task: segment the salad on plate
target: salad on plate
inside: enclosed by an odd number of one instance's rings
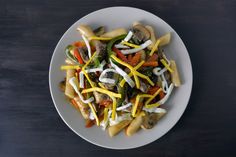
[[[166,102],[171,95],[174,87],[179,87],[181,83],[175,61],[167,57],[162,47],[171,44],[171,34],[170,32],[161,36],[157,36],[152,26],[142,24],[135,21],[130,29],[119,28],[106,32],[104,25],[93,30],[89,25],[79,25],[77,29],[80,34],[82,39],[68,45],[65,49],[65,53],[66,57],[65,62],[60,68],[66,72],[66,78],[59,83],[60,89],[64,92],[67,99],[81,114],[85,121],[85,127],[89,128],[96,124],[104,130],[108,130],[109,135],[112,137],[124,129],[127,136],[131,136],[141,128],[145,130],[153,128],[157,123],[168,111],[164,108]]]

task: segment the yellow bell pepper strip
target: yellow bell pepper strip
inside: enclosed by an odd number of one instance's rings
[[[84,71],[85,69],[91,62],[94,58],[96,56],[97,52],[94,52],[94,54],[92,56],[86,63],[82,68]]]
[[[147,108],[149,108],[158,107],[162,104],[158,103],[154,103],[152,104],[148,104],[144,106]]]
[[[90,103],[88,103],[89,106],[95,118],[97,126],[101,125],[100,124],[99,119],[94,108],[94,106]]]
[[[104,85],[103,84],[99,82],[98,84],[102,89],[106,89]]]
[[[128,68],[129,68],[135,79],[135,82],[138,89],[140,88],[140,83],[137,77],[138,76],[142,78],[147,80],[153,87],[154,85],[154,84],[149,78],[149,77],[142,74],[137,71],[130,65],[129,64],[122,61],[120,59],[113,55],[111,55],[112,60],[113,59],[120,64],[127,67]]]
[[[79,69],[82,68],[78,65],[63,65],[59,68],[62,70],[66,70],[75,69]]]
[[[113,38],[102,37],[92,36],[87,39],[92,40],[106,40],[104,41],[108,40],[111,40]]]
[[[157,40],[152,49],[149,55],[152,56],[155,51],[158,51],[158,47],[160,43],[160,40]]]
[[[85,70],[82,69],[83,74],[84,74],[88,81],[91,87],[95,87],[94,84],[94,83],[89,77]]]
[[[115,120],[116,116],[115,118],[116,114],[117,102],[115,97],[111,96],[113,97],[111,97],[113,101],[112,108],[112,120]]]
[[[81,94],[95,91],[106,94],[111,97],[121,98],[121,94],[116,93],[109,91],[108,90],[97,87],[95,87],[91,88],[85,89],[81,92],[83,93]]]
[[[166,68],[169,72],[173,73],[173,71],[164,59],[159,60],[161,61],[161,62]]]
[[[106,122],[108,119],[108,108],[104,108],[104,117],[103,121]]]
[[[135,103],[132,109],[132,116],[135,117],[136,116],[136,112],[140,99],[140,98],[144,97],[142,98],[151,98],[152,96],[153,95],[145,94],[138,94],[136,97]]]
[[[136,70],[140,68],[144,63],[144,61],[141,61],[138,65],[134,67],[134,70]],[[125,83],[125,79],[122,79],[121,83],[120,81],[120,86],[123,87]],[[133,75],[131,72],[127,75],[130,77],[134,76]]]
[[[88,81],[91,86],[91,87],[95,87],[94,84],[94,82],[90,80],[89,76],[88,75],[85,70],[85,68],[89,65],[96,55],[97,54],[95,51],[94,53],[90,59],[89,58],[89,62],[88,60],[85,65],[82,67],[82,71],[85,76],[86,77]]]
[[[138,72],[136,73],[137,75],[138,76],[142,78],[147,80],[151,86],[152,86],[156,85],[151,81],[149,77],[142,74]]]
[[[145,102],[145,106],[149,104],[162,90],[162,88],[160,88],[154,93],[155,94],[151,96],[153,97],[151,97]]]
[[[116,98],[121,98],[121,94],[116,93],[109,91],[108,90],[96,87],[93,88],[85,89],[81,92],[84,93],[86,93],[95,91],[106,94],[113,100],[112,109],[112,120],[115,120],[116,110],[117,105]]]
[[[130,47],[136,48],[140,48],[141,46],[134,44],[124,41],[121,42],[121,43]]]

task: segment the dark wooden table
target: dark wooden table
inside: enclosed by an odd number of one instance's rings
[[[236,0],[215,0],[211,2],[207,0],[150,0],[146,1],[116,0],[111,1],[107,0],[94,1],[90,0],[41,0],[37,1],[29,0],[20,1],[16,0],[0,0],[0,157],[22,157],[29,156],[33,157],[74,156],[115,156],[119,157],[124,156],[172,156],[189,156],[193,157],[208,156],[236,157],[236,53]],[[179,34],[187,46],[193,65],[194,77],[193,92],[188,106],[183,116],[174,128],[159,140],[138,149],[119,151],[105,149],[91,144],[80,138],[65,125],[56,111],[50,96],[48,82],[48,72],[50,59],[57,42],[70,25],[88,13],[105,7],[116,6],[126,6],[128,5],[147,10],[159,16],[169,23]]]

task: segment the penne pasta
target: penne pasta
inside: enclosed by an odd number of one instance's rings
[[[119,133],[120,131],[128,125],[130,124],[131,120],[125,120],[115,125],[109,127],[108,130],[109,136],[112,137]]]
[[[75,70],[71,69],[70,69],[66,71],[66,82],[65,91],[65,95],[69,97],[70,98],[74,98],[75,94],[73,87],[70,85],[69,80],[71,78],[75,76]]]
[[[164,46],[168,44],[169,44],[171,38],[171,34],[169,33],[168,33],[164,35],[157,39],[161,41],[160,42],[159,46]]]
[[[123,28],[117,28],[119,29],[115,29],[109,32],[107,32],[100,36],[100,37],[109,38],[114,38],[121,35],[126,34],[127,34],[127,30]]]
[[[176,64],[174,60],[170,60],[170,67],[173,71],[173,73],[171,73],[171,79],[174,85],[174,86],[179,87],[181,84],[181,80],[180,79],[178,70]]]

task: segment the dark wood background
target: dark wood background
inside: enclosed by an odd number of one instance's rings
[[[160,0],[142,0],[138,1],[126,0],[101,0],[97,1],[89,0],[21,0],[0,0],[0,157],[14,157],[37,156],[42,157],[67,156],[115,156],[157,156],[162,157],[189,156],[194,157],[209,156],[236,157],[236,152],[236,67],[236,0],[230,0]],[[194,77],[193,92],[188,106],[185,113],[175,127],[160,139],[150,144],[137,149],[120,151],[101,148],[85,141],[72,132],[62,121],[55,109],[49,93],[48,78],[49,63],[54,49],[61,36],[73,23],[88,13],[103,8],[113,6],[134,6],[152,12],[165,20],[178,32],[187,46],[193,65]]]

